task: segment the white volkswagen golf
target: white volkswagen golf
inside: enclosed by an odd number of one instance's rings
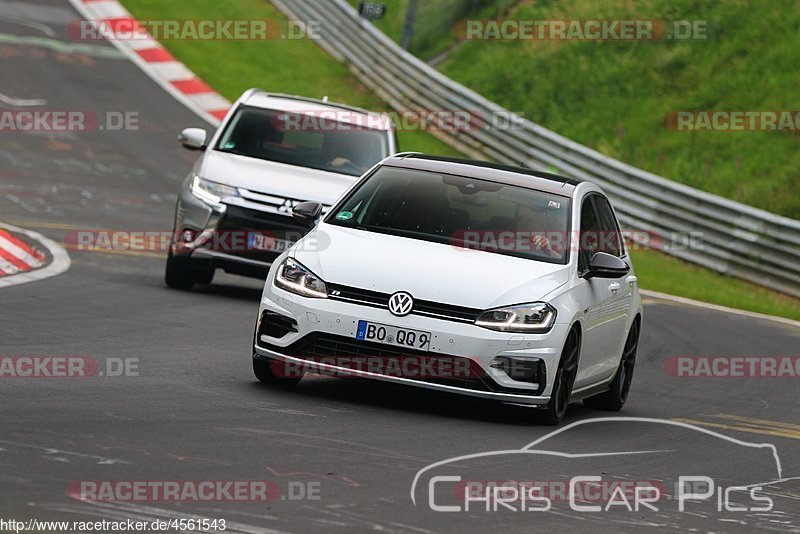
[[[322,220],[320,204],[303,202],[294,209],[294,217],[316,227],[275,262],[264,285],[254,339],[254,373],[261,382],[279,385],[296,385],[305,372],[364,377],[538,407],[537,418],[554,425],[562,419],[570,402],[583,400],[587,405],[609,410],[621,410],[630,391],[642,319],[641,302],[634,274],[613,209],[601,189],[594,184],[520,168],[410,154],[400,154],[383,160],[352,186]]]

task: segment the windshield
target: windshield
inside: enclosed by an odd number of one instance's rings
[[[388,132],[380,130],[352,126],[348,124],[323,119],[303,120],[299,114],[246,106],[241,106],[231,120],[216,146],[216,150],[223,152],[350,175],[360,176],[389,153]]]
[[[393,235],[553,263],[566,264],[569,247],[570,198],[516,186],[465,177],[383,166],[359,186],[327,216],[326,222],[333,225]]]

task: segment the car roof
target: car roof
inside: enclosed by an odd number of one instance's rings
[[[578,179],[522,167],[517,167],[483,161],[425,155],[416,153],[401,153],[385,160],[382,165],[475,178],[543,191],[564,196],[572,196],[575,189],[582,181]]]
[[[242,96],[241,103],[244,105],[268,109],[307,114],[318,116],[322,113],[329,114],[333,114],[337,121],[348,123],[357,123],[376,130],[388,131],[393,129],[392,121],[385,113],[373,112],[360,108],[338,103],[306,97],[276,93],[270,93],[260,89],[251,89]],[[369,117],[366,123],[364,117]]]

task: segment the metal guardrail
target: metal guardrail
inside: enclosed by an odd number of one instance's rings
[[[398,111],[440,110],[471,111],[485,117],[514,117],[515,128],[496,129],[476,128],[435,132],[446,142],[469,155],[517,165],[523,162],[530,168],[555,166],[561,173],[598,183],[610,197],[625,228],[648,232],[669,243],[675,233],[701,232],[702,247],[670,247],[662,250],[679,258],[795,296],[800,298],[800,221],[777,215],[685,186],[613,159],[514,114],[450,79],[401,48],[371,24],[359,18],[355,9],[342,0],[272,0],[273,4],[292,19],[322,21],[320,46],[341,61],[347,61],[356,76]]]

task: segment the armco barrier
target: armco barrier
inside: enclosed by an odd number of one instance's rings
[[[422,110],[467,110],[486,116],[514,117],[515,128],[491,129],[479,128],[436,132],[443,140],[470,155],[533,168],[555,166],[561,173],[598,183],[610,196],[623,224],[628,228],[645,231],[669,239],[673,233],[702,232],[702,247],[664,250],[671,254],[697,264],[799,297],[800,293],[800,221],[780,216],[685,186],[613,159],[513,114],[445,76],[401,48],[371,24],[359,18],[355,9],[342,0],[271,0],[275,5],[292,19],[321,21],[321,46],[339,60],[347,61],[358,78],[398,111]]]

